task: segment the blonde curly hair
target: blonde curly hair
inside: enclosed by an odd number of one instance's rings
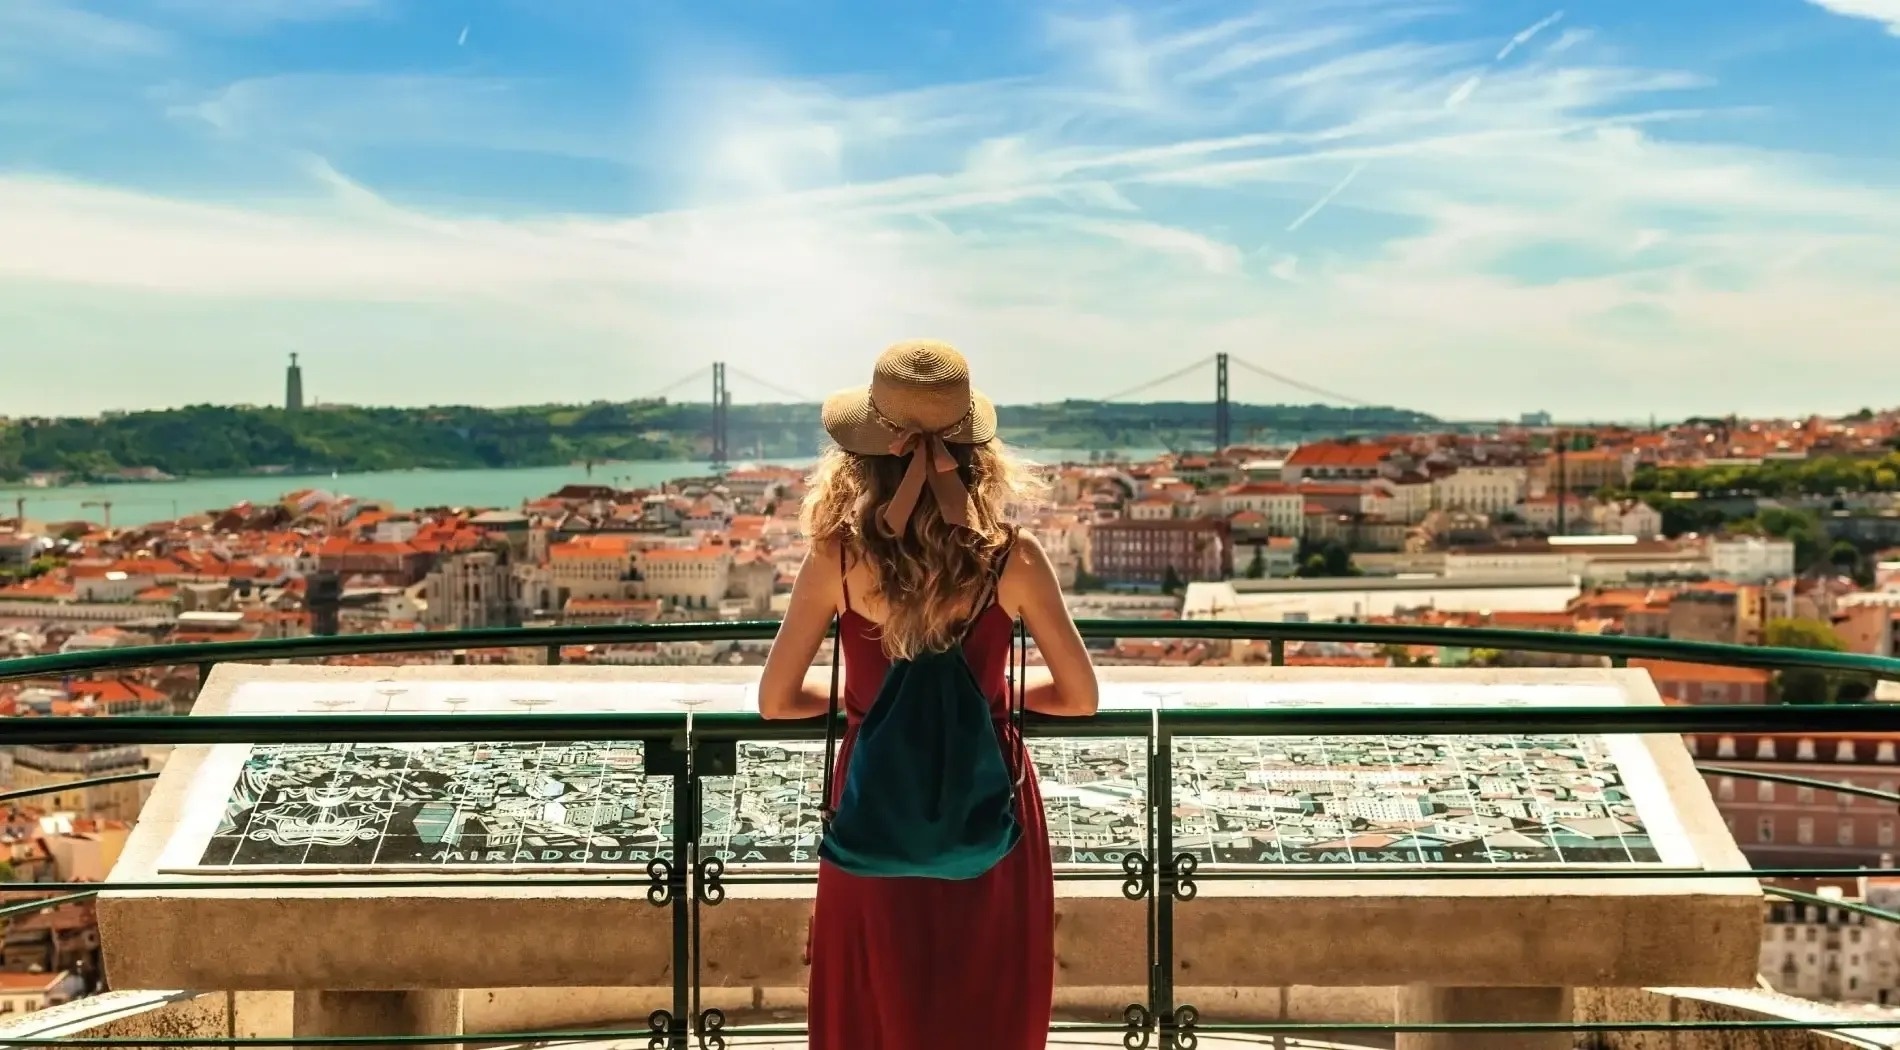
[[[905,531],[895,532],[881,515],[904,477],[908,456],[854,454],[833,446],[822,456],[810,478],[801,514],[803,530],[813,543],[830,542],[842,545],[850,556],[870,563],[874,595],[887,609],[880,633],[885,654],[897,660],[950,648],[980,595],[994,559],[1012,534],[1011,508],[1041,498],[1044,482],[998,440],[976,445],[948,445],[971,499],[968,528],[947,524],[933,498],[920,499]]]

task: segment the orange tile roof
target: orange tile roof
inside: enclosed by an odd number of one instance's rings
[[[1637,658],[1629,660],[1629,667],[1647,670],[1657,682],[1718,683],[1767,686],[1773,674],[1763,669],[1717,665],[1711,665]]]
[[[700,560],[724,556],[730,552],[726,547],[715,545],[710,545],[691,548],[683,548],[661,547],[648,549],[642,555],[649,560]]]
[[[1331,441],[1300,445],[1286,461],[1286,465],[1301,467],[1365,468],[1376,467],[1398,451],[1398,446],[1384,443]]]

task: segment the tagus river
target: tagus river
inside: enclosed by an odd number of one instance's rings
[[[249,476],[37,488],[0,485],[0,517],[12,517],[16,501],[23,499],[26,518],[37,522],[104,521],[109,500],[112,525],[120,527],[170,520],[184,515],[226,508],[242,502],[261,504],[276,502],[283,494],[304,489],[319,489],[403,508],[449,506],[472,507],[517,507],[525,500],[543,497],[569,484],[602,484],[627,488],[651,486],[671,479],[706,475],[712,470],[708,462],[666,460],[594,464],[591,470],[582,465],[510,469],[414,470],[363,473]],[[1088,453],[1024,449],[1024,456],[1045,463],[1088,458]],[[766,462],[801,467],[809,465],[809,459]],[[1144,449],[1121,453],[1136,458],[1154,454]]]

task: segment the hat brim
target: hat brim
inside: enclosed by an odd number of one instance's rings
[[[888,455],[903,433],[886,425],[872,407],[869,387],[859,387],[835,393],[826,399],[821,408],[821,426],[844,451],[862,455]],[[986,444],[996,437],[996,411],[992,402],[979,392],[971,390],[971,411],[953,428],[940,432],[939,436],[948,444]]]

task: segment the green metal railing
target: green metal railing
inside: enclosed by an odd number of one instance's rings
[[[1173,808],[1172,744],[1175,736],[1514,735],[1530,733],[1900,732],[1900,705],[1854,704],[1725,707],[1403,708],[1112,711],[1084,719],[1031,719],[1029,736],[1147,738],[1147,841],[1115,870],[1058,872],[1059,879],[1120,881],[1124,897],[1145,907],[1149,936],[1146,1002],[1130,1004],[1117,1024],[1057,1024],[1056,1032],[1118,1032],[1129,1049],[1193,1050],[1198,1034],[1276,1034],[1546,1031],[1594,1032],[1891,1029],[1892,1021],[1582,1022],[1555,1024],[1203,1024],[1195,1007],[1175,1001],[1174,909],[1196,898],[1198,880],[1262,879],[1261,871],[1201,869],[1195,856],[1174,849]],[[197,744],[315,742],[640,740],[645,744],[649,774],[673,779],[673,841],[642,873],[629,876],[533,876],[546,886],[623,885],[673,914],[673,1007],[654,1013],[647,1029],[474,1035],[298,1038],[297,1043],[335,1046],[641,1039],[655,1050],[721,1050],[731,1039],[801,1036],[802,1026],[728,1026],[722,1012],[700,1006],[697,941],[701,910],[723,901],[729,886],[810,881],[811,873],[727,873],[720,858],[699,854],[699,781],[735,770],[737,743],[819,738],[824,719],[769,723],[751,714],[616,713],[419,716],[299,715],[13,719],[0,725],[0,739],[17,744]],[[1514,650],[1605,658],[1618,667],[1639,658],[1781,670],[1800,667],[1900,680],[1900,660],[1855,654],[1548,632],[1353,624],[1094,620],[1079,624],[1086,637],[1266,641],[1272,665],[1283,664],[1288,641]],[[567,647],[673,642],[734,642],[770,639],[777,623],[747,622],[482,630],[141,647],[0,661],[0,681],[94,673],[167,665],[195,665],[205,677],[217,663],[527,647],[540,648],[553,664]],[[1847,878],[1884,872],[1859,868],[1788,868],[1723,871],[1542,869],[1509,871],[1274,869],[1272,880],[1385,879]],[[0,886],[0,891],[60,895],[0,908],[0,919],[85,898],[104,889],[194,892],[208,889],[305,887],[302,879],[246,879],[122,883],[35,883]],[[10,1045],[281,1046],[275,1039],[141,1039],[8,1039]],[[473,887],[518,884],[521,876],[325,880],[329,888]],[[1712,765],[1705,773],[1795,783],[1900,805],[1900,793]],[[139,780],[156,774],[133,772],[0,795],[0,801]],[[1774,886],[1765,890],[1788,899],[1841,907],[1841,903]],[[1851,910],[1890,922],[1900,915],[1858,905]]]

